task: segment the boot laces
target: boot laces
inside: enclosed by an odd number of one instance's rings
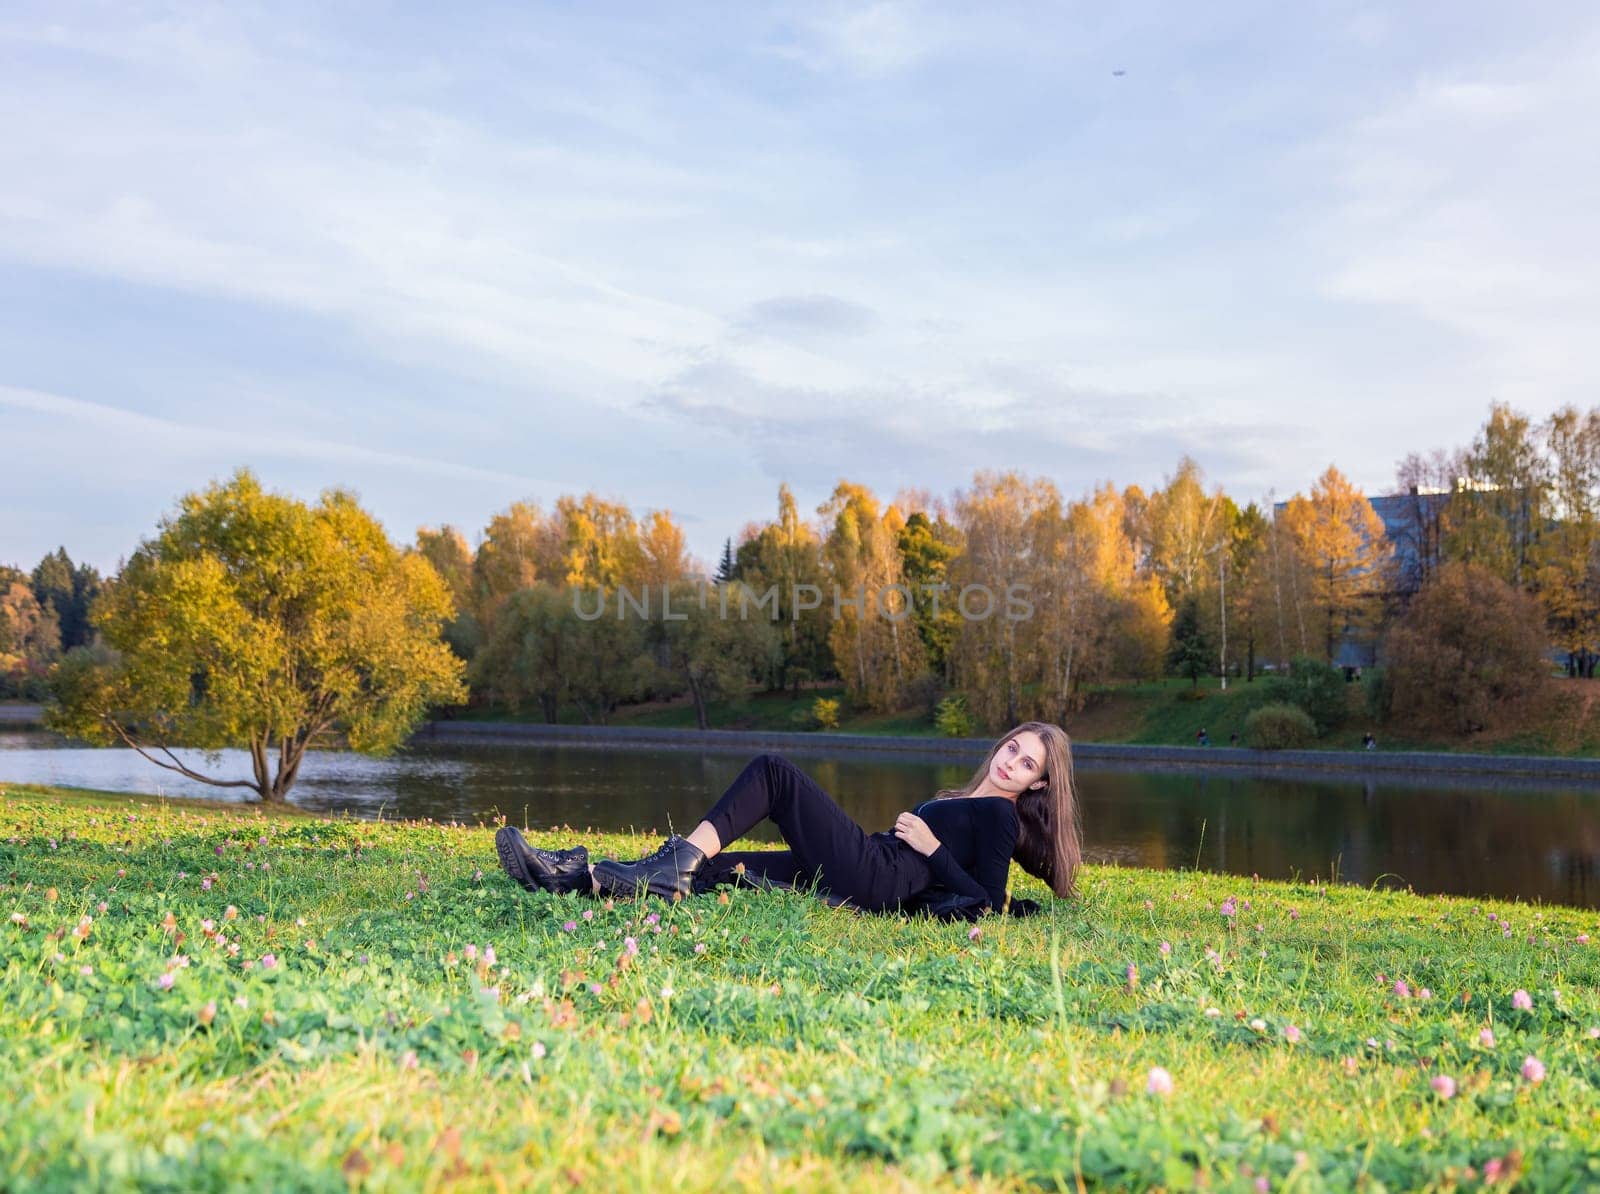
[[[646,857],[645,861],[652,861],[663,860],[676,852],[672,843],[669,841],[660,846],[652,853]]]

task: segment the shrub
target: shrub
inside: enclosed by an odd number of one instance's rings
[[[52,694],[45,667],[37,663],[0,652],[0,699],[17,699],[40,702],[48,700]]]
[[[1247,745],[1253,748],[1270,750],[1291,749],[1307,746],[1316,736],[1316,727],[1310,716],[1298,705],[1285,703],[1271,703],[1252,711],[1245,719],[1245,737]]]
[[[965,695],[960,694],[952,694],[939,703],[936,718],[936,725],[941,735],[949,737],[970,737],[976,732],[975,722],[967,706]]]
[[[1291,704],[1302,710],[1311,720],[1316,735],[1321,736],[1342,723],[1348,714],[1348,700],[1346,683],[1342,670],[1310,656],[1297,656],[1292,660],[1289,674],[1269,677],[1262,685],[1262,698],[1268,704]]]
[[[838,699],[817,697],[813,703],[811,712],[813,721],[819,729],[828,730],[836,729],[839,725],[840,703]]]

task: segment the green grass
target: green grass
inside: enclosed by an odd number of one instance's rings
[[[1224,692],[1215,678],[1207,677],[1197,687],[1181,678],[1103,686],[1091,692],[1085,709],[1063,719],[1066,728],[1078,742],[1195,746],[1196,731],[1204,725],[1213,747],[1227,747],[1234,732],[1245,744],[1245,718],[1266,699],[1261,683],[1232,678]],[[1413,733],[1373,723],[1367,714],[1362,684],[1346,685],[1349,711],[1344,723],[1313,743],[1314,749],[1361,750],[1363,733],[1374,731],[1381,750],[1398,750],[1590,757],[1600,755],[1600,682],[1550,680],[1542,706],[1524,714],[1520,722],[1471,736]],[[711,725],[719,729],[805,730],[804,716],[816,696],[843,698],[842,687],[807,688],[797,700],[784,693],[754,693],[741,700],[720,701],[708,706]],[[919,709],[888,714],[844,713],[837,728],[844,733],[936,737],[938,731]],[[615,725],[694,729],[692,706],[684,700],[618,708],[611,721]],[[481,709],[471,716],[487,720],[512,719],[504,710]],[[539,720],[524,709],[516,720]]]
[[[1242,742],[1244,717],[1258,704],[1259,688],[1234,679],[1225,693],[1214,678],[1200,681],[1201,700],[1187,698],[1193,687],[1186,678],[1109,686],[1094,692],[1086,710],[1066,719],[1065,726],[1077,741],[1180,745],[1195,745],[1195,731],[1204,724],[1214,745],[1228,745],[1230,732],[1239,732]],[[723,729],[795,731],[813,729],[806,716],[817,697],[844,699],[843,687],[806,688],[798,699],[783,693],[752,693],[743,698],[708,703],[710,726]],[[889,713],[844,712],[837,731],[854,734],[938,737],[937,729],[920,709]],[[617,726],[694,729],[696,725],[693,707],[686,699],[619,707],[609,722]],[[1318,744],[1329,749],[1359,749],[1366,725],[1360,721],[1360,689],[1351,685],[1353,714],[1350,726]],[[541,722],[538,712],[525,708],[514,711],[492,705],[456,715],[466,720]],[[564,723],[579,720],[570,709],[563,716]]]
[[[790,716],[794,711],[808,709],[815,695],[838,696],[843,690],[835,688],[808,694],[792,702],[787,694],[754,694],[742,699],[726,699],[708,702],[707,709],[711,726],[719,728],[797,729]],[[694,707],[686,696],[675,700],[623,705],[613,712],[609,724],[679,728],[696,728]],[[456,713],[457,718],[465,720],[544,722],[542,712],[535,706],[523,705],[514,710],[501,705],[484,705]],[[587,724],[579,710],[563,706],[559,720],[563,724]]]
[[[797,698],[788,692],[753,692],[743,697],[707,702],[707,716],[712,728],[777,731],[803,731],[816,728],[808,716],[817,698],[843,699],[842,685],[803,688]],[[695,709],[687,696],[672,700],[620,706],[612,715],[609,724],[620,726],[696,729]],[[899,735],[936,734],[933,725],[919,710],[883,714],[860,713],[843,718],[840,731],[863,734]],[[455,715],[459,720],[482,721],[543,722],[542,713],[526,705],[515,710],[493,705],[470,709]],[[583,718],[574,708],[562,709],[561,724],[583,724]]]
[[[1234,680],[1225,692],[1215,680],[1203,679],[1197,687],[1185,678],[1114,687],[1095,694],[1084,718],[1092,726],[1096,716],[1122,719],[1115,738],[1091,740],[1112,740],[1143,744],[1196,745],[1196,731],[1204,725],[1213,746],[1228,746],[1230,733],[1237,732],[1243,742],[1245,716],[1259,704],[1258,687]],[[1096,702],[1108,706],[1103,713],[1095,707]]]
[[[491,825],[365,822],[11,787],[0,800],[3,899],[0,1040],[10,1102],[0,1124],[0,1189],[544,1189],[617,1185],[675,1191],[1079,1188],[1336,1189],[1476,1189],[1493,1165],[1515,1169],[1523,1189],[1581,1189],[1600,1180],[1591,1144],[1600,1078],[1600,960],[1579,934],[1600,935],[1594,912],[1109,866],[1085,868],[1080,901],[1050,902],[1041,917],[947,925],[841,912],[802,895],[736,891],[671,905],[525,894],[496,868]],[[631,856],[654,842],[603,836],[590,847]],[[1171,1095],[1146,1090],[1153,1066],[1171,1072]],[[1530,1054],[1548,1069],[1538,1085],[1519,1072]],[[1429,1089],[1439,1073],[1460,1084],[1449,1101]],[[1434,998],[1395,995],[1396,977]],[[1513,1007],[1515,990],[1532,993],[1531,1011]],[[1016,872],[1018,893],[1044,893]]]

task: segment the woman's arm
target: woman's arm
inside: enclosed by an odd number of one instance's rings
[[[1015,810],[1007,800],[995,799],[959,807],[956,801],[934,803],[948,806],[939,813],[951,815],[964,814],[969,824],[950,828],[971,833],[976,842],[976,860],[971,874],[961,866],[947,847],[937,839],[923,821],[912,814],[903,814],[920,824],[936,847],[930,852],[925,851],[935,880],[943,886],[972,898],[985,900],[996,911],[1004,907],[1007,879],[1018,832]],[[907,838],[916,849],[917,841]]]
[[[941,844],[935,852],[927,857],[936,881],[943,886],[967,896],[986,901],[990,907],[998,908],[1003,905],[1004,897],[1003,877],[998,899],[987,884],[978,881],[956,862],[948,848]]]
[[[928,859],[933,878],[937,884],[977,900],[988,902],[990,894],[966,872],[924,819],[915,813],[901,813],[895,822],[894,835]],[[952,827],[947,827],[945,831],[948,836]]]

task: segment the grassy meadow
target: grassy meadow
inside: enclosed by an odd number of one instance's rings
[[[794,893],[731,892],[669,904],[525,894],[496,867],[491,824],[369,822],[11,786],[1,796],[0,1050],[9,1101],[0,1123],[0,1189],[69,1189],[763,1189],[1580,1190],[1600,1184],[1600,917],[1590,911],[1178,872],[1086,867],[1079,901],[1048,903],[1042,916],[950,925],[853,914]],[[590,847],[633,857],[656,841],[602,835]],[[1014,891],[1042,897],[1041,886],[1015,871]],[[571,844],[560,832],[529,835],[541,845]]]

